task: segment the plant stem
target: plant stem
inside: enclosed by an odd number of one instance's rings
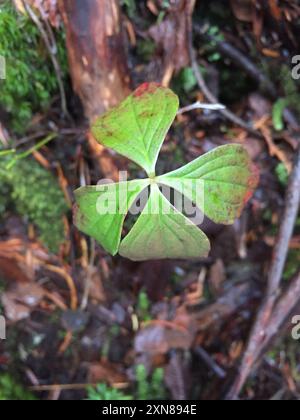
[[[52,133],[47,136],[47,137],[40,141],[32,147],[29,149],[25,151],[14,156],[14,158],[7,164],[6,169],[8,170],[12,168],[16,163],[19,160],[26,158],[34,152],[39,150],[42,147],[58,136],[58,134],[56,133]]]

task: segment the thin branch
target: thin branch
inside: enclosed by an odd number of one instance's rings
[[[293,170],[291,174],[285,204],[285,209],[276,245],[273,254],[272,262],[268,277],[268,283],[266,295],[258,314],[254,325],[243,357],[238,375],[227,397],[230,400],[236,399],[245,383],[265,344],[266,338],[268,335],[268,329],[272,327],[274,306],[276,302],[278,294],[285,263],[289,249],[289,244],[294,228],[298,212],[300,201],[300,145],[299,147],[296,156]]]
[[[29,156],[40,149],[54,139],[58,137],[58,133],[50,133],[47,137],[41,140],[36,144],[24,152],[19,153],[18,154],[16,149],[12,149],[4,152],[7,152],[2,154],[6,155],[13,155],[13,157],[8,163],[6,166],[6,169],[11,169],[19,160],[27,158]]]
[[[41,385],[33,386],[29,387],[29,390],[36,392],[49,391],[62,390],[60,391],[71,390],[84,390],[88,387],[95,387],[99,384],[97,383],[86,383],[78,384],[80,383],[77,383],[73,384],[59,384],[45,385]],[[129,385],[129,384],[125,382],[123,383],[114,383],[111,385],[115,388],[120,389],[126,389]]]
[[[216,111],[223,110],[226,108],[224,105],[220,104],[208,104],[202,103],[199,101],[185,107],[179,109],[177,113],[177,115],[180,115],[184,113],[192,111],[197,109],[208,110]]]
[[[218,377],[221,379],[224,379],[227,375],[226,371],[217,364],[211,356],[210,354],[205,351],[202,347],[199,346],[195,348],[195,352],[208,366],[216,375]]]

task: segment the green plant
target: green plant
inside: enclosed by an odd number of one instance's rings
[[[103,383],[96,385],[96,387],[89,387],[87,388],[88,400],[98,400],[96,401],[105,400],[131,400],[134,398],[130,395],[126,395],[122,392],[114,388],[112,388]]]
[[[11,375],[7,374],[0,374],[0,400],[34,400],[35,398],[34,396],[14,380]]]
[[[173,206],[160,190],[162,186],[179,192],[196,204],[201,211],[216,223],[231,224],[240,214],[245,204],[251,197],[258,181],[258,175],[253,169],[249,155],[241,145],[233,144],[219,147],[174,171],[161,176],[156,176],[155,169],[160,149],[167,133],[178,111],[179,101],[177,96],[170,90],[153,83],[145,83],[117,107],[100,117],[92,129],[94,135],[101,143],[142,166],[149,178],[102,185],[82,187],[75,192],[77,207],[75,223],[80,230],[93,237],[109,252],[114,255],[119,251],[122,256],[136,261],[141,260],[171,258],[197,258],[206,256],[210,249],[210,243],[205,234],[190,220]],[[146,204],[135,224],[126,237],[121,241],[122,229],[126,215],[141,193],[150,189],[150,195]]]
[[[146,322],[151,320],[152,318],[150,313],[151,305],[150,301],[146,292],[142,290],[139,294],[138,297],[137,303],[137,307],[136,311],[138,316],[141,321]]]
[[[272,113],[273,125],[275,129],[275,130],[280,131],[284,129],[284,127],[283,114],[286,107],[288,106],[289,102],[287,98],[279,98],[274,104],[272,108]]]
[[[19,160],[8,170],[7,165],[10,161],[8,157],[0,157],[0,218],[6,209],[13,206],[19,214],[35,224],[39,230],[39,235],[42,242],[48,247],[50,251],[56,252],[65,239],[64,232],[63,216],[68,210],[64,196],[54,176],[41,166],[34,160],[30,158]]]
[[[131,400],[135,399],[140,400],[163,400],[166,396],[166,392],[163,381],[164,377],[164,370],[161,368],[155,368],[152,375],[148,375],[145,366],[139,363],[135,368],[136,384],[135,390],[130,394],[125,394],[121,391],[111,387],[103,383],[98,384],[94,387],[91,386],[87,388],[88,400]]]
[[[164,374],[164,370],[161,368],[156,368],[150,378],[148,374],[144,365],[140,364],[136,366],[136,376],[137,388],[136,395],[138,400],[161,400],[165,398],[165,390],[163,382]]]
[[[289,176],[286,166],[281,162],[280,164],[279,162],[275,169],[276,174],[280,183],[284,186],[286,186],[287,185]]]
[[[38,29],[34,23],[25,15],[17,12],[11,0],[6,0],[0,4],[0,56],[4,57],[6,61],[6,80],[0,80],[0,106],[10,115],[12,128],[18,132],[22,132],[31,119],[33,112],[47,107],[50,102],[53,95],[58,89],[58,84],[52,64],[48,54],[45,49]],[[65,48],[61,48],[64,44],[64,33],[60,31],[56,33],[57,41],[57,56],[64,74],[64,76],[67,72],[67,61]]]

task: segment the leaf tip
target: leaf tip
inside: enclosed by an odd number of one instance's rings
[[[133,92],[133,96],[137,98],[142,96],[145,94],[149,94],[154,93],[157,89],[162,87],[159,83],[151,82],[146,82],[142,84]]]

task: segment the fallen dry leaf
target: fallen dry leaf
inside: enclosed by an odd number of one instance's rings
[[[98,363],[90,363],[88,371],[88,382],[91,383],[107,382],[111,385],[126,383],[127,379],[125,375],[119,370],[118,366],[104,360]]]
[[[22,283],[17,283],[11,288],[7,291],[2,294],[1,299],[3,306],[4,306],[5,314],[9,320],[15,322],[19,321],[28,317],[33,309],[40,303],[43,298],[45,293],[42,287],[35,283],[32,282],[24,284]]]
[[[187,349],[191,346],[193,338],[189,331],[182,329],[169,328],[168,326],[160,325],[151,325],[139,331],[135,339],[135,351],[138,353],[161,354],[167,353],[170,349]]]
[[[237,19],[244,22],[252,22],[253,18],[253,4],[252,0],[230,0],[231,7],[234,14]]]
[[[163,84],[168,85],[171,79],[173,72],[177,72],[189,64],[188,34],[189,16],[192,12],[189,1],[185,0],[178,0],[172,5],[165,19],[161,22],[151,27],[148,32],[151,38],[156,42],[158,49],[162,53],[163,71]]]

